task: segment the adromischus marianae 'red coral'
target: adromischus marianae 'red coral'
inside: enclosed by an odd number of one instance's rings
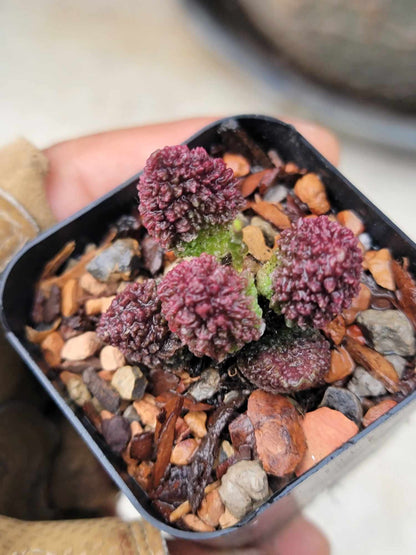
[[[283,328],[269,330],[260,340],[247,346],[237,356],[236,366],[247,379],[261,389],[273,393],[290,393],[319,385],[323,382],[323,378],[330,368],[330,344],[317,329],[303,329],[297,328]]]
[[[200,357],[206,355],[217,361],[223,360],[228,354],[236,352],[247,343],[259,339],[263,330],[263,322],[261,318],[261,310],[257,303],[257,297],[246,276],[237,273],[232,267],[221,265],[214,256],[204,254],[199,257],[183,261],[166,274],[158,288],[158,292],[162,303],[162,311],[168,322],[170,330],[179,336],[183,343],[187,345],[190,351]]]
[[[230,224],[244,205],[244,198],[239,190],[232,169],[227,168],[223,159],[210,157],[202,146],[191,149],[184,145],[166,147],[153,153],[148,159],[138,185],[138,190],[140,203],[139,210],[143,223],[150,235],[158,241],[163,248],[180,248],[181,243],[186,243],[196,238],[199,232],[212,226]]]
[[[362,267],[362,254],[357,240],[352,231],[325,216],[320,216],[315,218],[303,218],[298,220],[293,227],[283,230],[277,244],[276,256],[277,263],[271,277],[272,293],[271,301],[286,318],[293,321],[302,327],[311,326],[322,328],[345,309],[349,307],[354,296],[358,294]]]
[[[157,287],[155,279],[149,279],[142,283],[129,283],[124,290],[116,296],[109,308],[101,317],[97,332],[103,341],[119,348],[130,362],[141,363],[151,368],[156,368],[175,363],[183,347],[181,341],[170,331],[166,320],[161,312],[161,305],[157,292]]]

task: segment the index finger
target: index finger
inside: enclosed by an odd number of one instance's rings
[[[166,123],[143,126],[106,132],[70,140],[49,147],[44,152],[49,162],[49,170],[46,180],[46,192],[53,212],[58,220],[67,217],[110,190],[142,169],[148,156],[157,148],[180,143],[203,127],[219,118],[201,117]],[[331,132],[313,123],[299,120],[291,120],[298,130],[325,156],[334,163],[338,162],[339,149],[337,141]]]

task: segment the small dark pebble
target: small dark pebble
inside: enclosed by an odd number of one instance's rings
[[[45,322],[44,317],[44,304],[46,300],[46,297],[43,291],[39,288],[35,293],[32,311],[30,316],[35,324],[40,324]]]
[[[129,422],[120,415],[116,415],[116,416],[102,421],[102,434],[112,450],[120,454],[126,447],[131,437],[131,431]]]
[[[117,238],[121,238],[130,237],[137,239],[139,239],[142,226],[139,214],[136,208],[137,215],[123,215],[116,221],[115,225],[117,234]]]
[[[61,314],[61,290],[57,285],[53,285],[51,288],[49,297],[46,300],[44,306],[44,323],[51,323],[57,319]]]
[[[159,243],[150,236],[147,236],[140,242],[141,250],[143,267],[153,276],[160,272],[162,268],[164,259],[164,250],[160,247]]]
[[[100,378],[92,368],[87,368],[82,375],[84,381],[93,396],[95,396],[103,407],[104,408],[113,413],[117,412],[121,401],[119,396],[105,381]]]
[[[363,409],[359,398],[354,394],[346,389],[330,386],[326,390],[320,406],[323,407],[327,407],[341,412],[348,418],[360,426],[363,415]]]
[[[56,368],[62,371],[65,370],[69,371],[73,373],[80,374],[89,368],[97,371],[102,369],[100,361],[98,357],[90,357],[81,361],[73,361],[65,360]]]
[[[169,518],[171,513],[172,513],[175,508],[172,504],[158,500],[153,500],[153,504],[164,519],[168,522],[169,522]]]
[[[85,314],[83,310],[79,310],[77,313],[69,317],[63,318],[60,328],[60,332],[62,336],[65,341],[75,336],[87,331],[95,331],[95,326],[93,321],[88,318]]]

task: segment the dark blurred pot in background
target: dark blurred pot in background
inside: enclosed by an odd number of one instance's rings
[[[329,0],[238,0],[256,28],[282,53],[310,76],[342,89],[347,89],[362,96],[391,104],[402,110],[416,111],[416,3],[412,0],[381,0],[361,1]]]

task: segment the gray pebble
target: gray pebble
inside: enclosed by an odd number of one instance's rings
[[[134,404],[132,404],[127,407],[123,413],[123,417],[130,422],[136,421],[140,423],[140,419],[138,414],[133,405]]]
[[[357,366],[352,377],[348,383],[347,387],[349,391],[350,391],[359,397],[364,397],[368,396],[371,397],[383,395],[387,392],[383,384],[369,373],[363,367]]]
[[[359,241],[361,242],[364,247],[365,250],[370,250],[372,246],[372,239],[370,235],[368,233],[364,232],[365,233],[361,233],[358,237]]]
[[[284,185],[278,184],[267,189],[266,193],[264,195],[264,200],[268,202],[277,203],[282,202],[286,198],[288,193],[288,189]]]
[[[353,393],[347,389],[331,386],[326,389],[323,399],[319,407],[327,407],[341,412],[348,418],[353,421],[359,426],[363,415],[362,405],[358,397]]]
[[[367,330],[375,350],[382,354],[396,354],[404,356],[413,356],[416,352],[416,346],[414,334],[412,326],[408,319],[401,311],[395,310],[378,310],[370,309],[361,312],[357,317],[357,323]]]
[[[394,354],[390,355],[387,355],[385,358],[392,364],[396,371],[400,379],[401,379],[405,370],[407,363],[406,359],[398,355]]]
[[[133,261],[139,254],[139,248],[137,240],[129,238],[117,240],[107,248],[101,252],[90,261],[86,268],[96,279],[102,282],[115,281],[122,279],[129,279],[131,272]]]
[[[211,398],[219,391],[220,381],[220,375],[218,371],[214,368],[208,368],[201,373],[200,379],[196,382],[188,389],[188,393],[196,400],[194,401],[200,402]]]

